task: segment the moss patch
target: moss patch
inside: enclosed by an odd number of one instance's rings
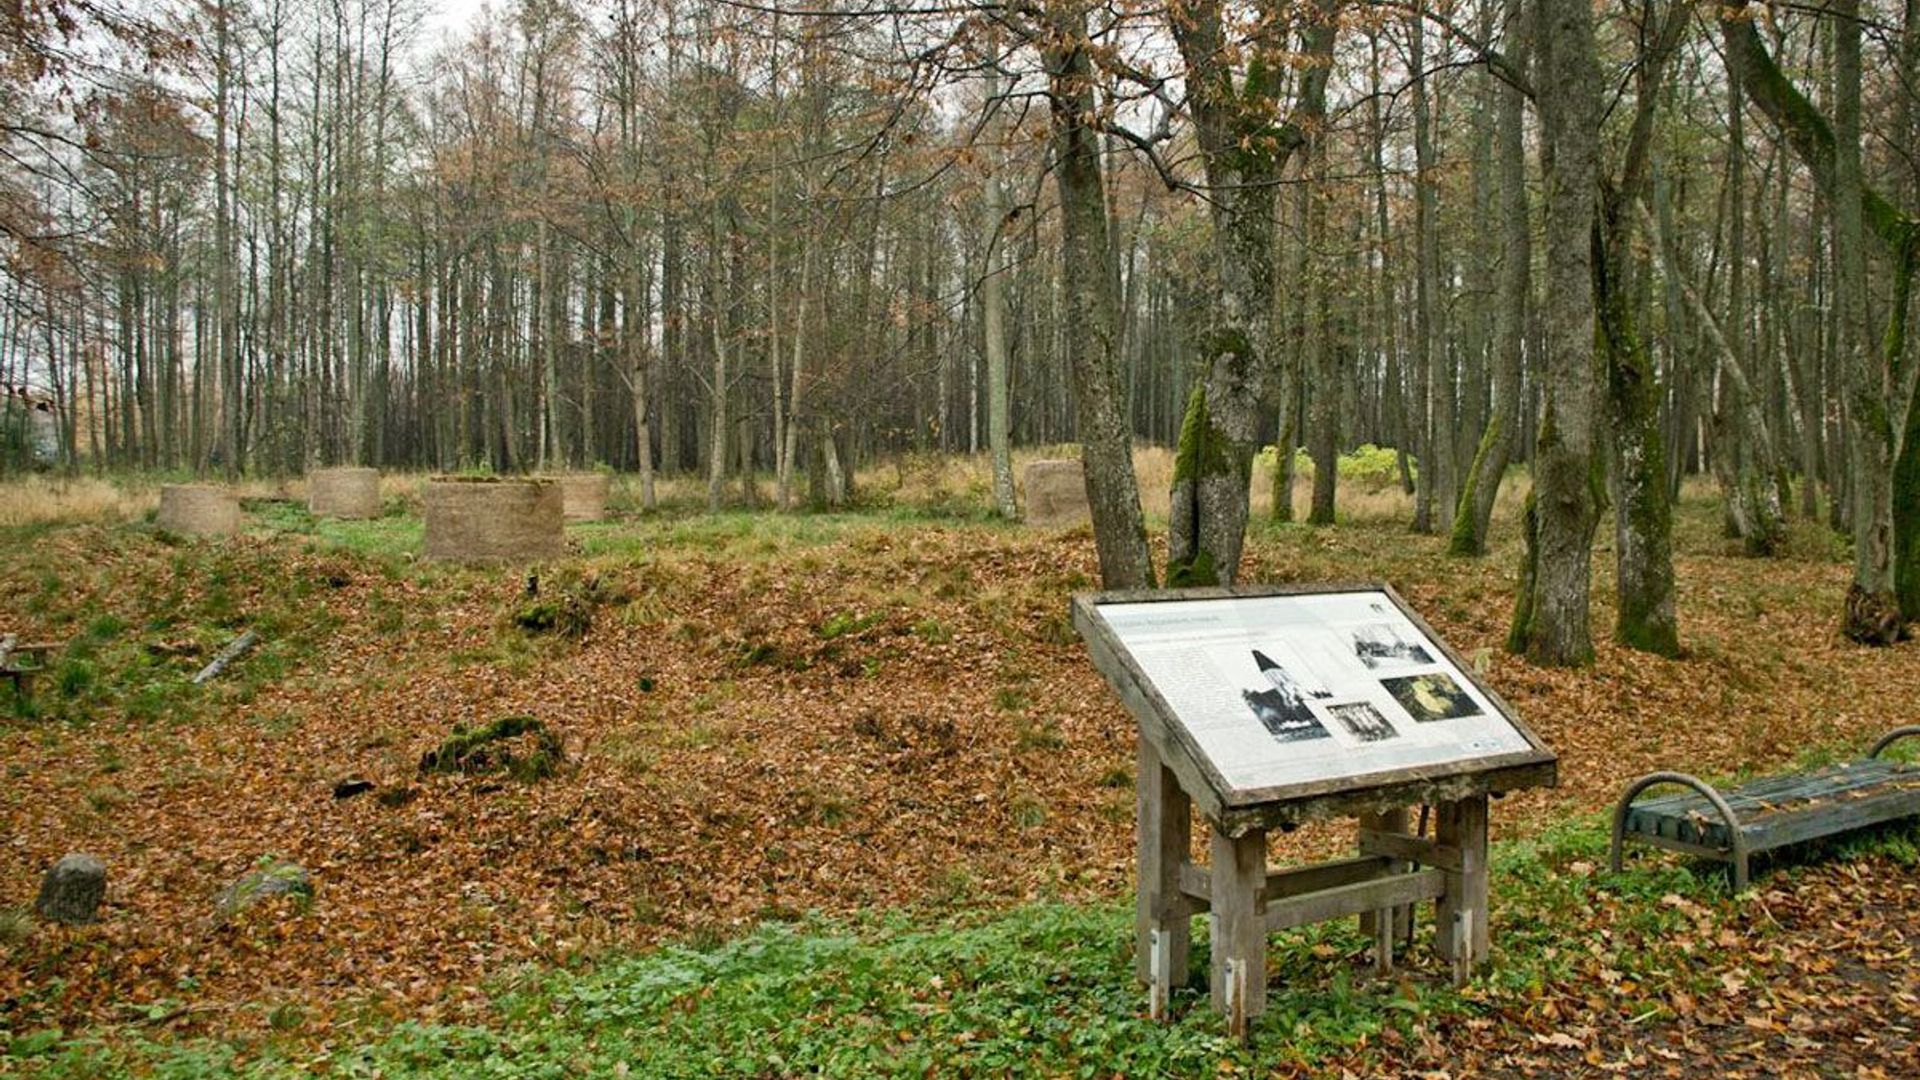
[[[437,747],[422,756],[418,767],[421,773],[448,773],[477,774],[503,772],[522,781],[543,779],[554,774],[565,760],[561,740],[540,721],[530,716],[516,715],[500,718],[475,730],[456,725],[451,735]]]

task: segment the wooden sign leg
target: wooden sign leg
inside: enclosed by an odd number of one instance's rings
[[[1359,917],[1359,928],[1362,934],[1374,939],[1377,970],[1383,974],[1392,971],[1395,937],[1410,937],[1412,924],[1412,906],[1393,909],[1390,919],[1381,920],[1379,912],[1363,912]],[[1406,834],[1409,817],[1407,809],[1400,808],[1384,812],[1361,814],[1358,818],[1358,826],[1363,833],[1369,830],[1386,833]],[[1413,868],[1407,862],[1394,862],[1392,872],[1405,873]]]
[[[1237,839],[1214,832],[1211,841],[1211,910],[1214,916],[1211,949],[1211,996],[1213,1006],[1227,1017],[1232,1036],[1246,1039],[1253,1020],[1264,1012],[1266,997],[1266,923],[1260,899],[1266,880],[1266,832],[1254,829]]]
[[[1179,887],[1179,871],[1189,858],[1191,835],[1190,800],[1150,742],[1142,737],[1138,745],[1136,784],[1137,812],[1136,978],[1149,987],[1149,1014],[1155,1019],[1165,1018],[1173,988],[1185,982],[1190,953],[1192,903]]]
[[[1473,969],[1490,953],[1490,933],[1488,925],[1488,800],[1485,794],[1438,806],[1436,817],[1436,838],[1440,844],[1461,850],[1461,869],[1446,871],[1446,890],[1436,903],[1436,945],[1440,953],[1453,961],[1455,984],[1465,984]]]

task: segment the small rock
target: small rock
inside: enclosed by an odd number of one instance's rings
[[[333,786],[332,793],[334,799],[339,800],[348,799],[371,790],[375,787],[374,783],[363,778],[355,776],[346,778],[339,781]]]
[[[309,900],[315,893],[310,875],[303,867],[291,862],[267,859],[216,896],[216,906],[222,915],[230,916],[263,899],[278,896],[292,896]]]
[[[45,874],[34,909],[41,917],[71,926],[96,922],[98,908],[104,896],[106,877],[105,865],[98,859],[87,854],[73,853],[62,857]]]

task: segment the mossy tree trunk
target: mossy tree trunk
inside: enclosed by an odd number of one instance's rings
[[[1837,348],[1834,352],[1850,420],[1845,435],[1856,565],[1844,607],[1843,627],[1849,638],[1868,644],[1889,644],[1904,635],[1904,620],[1920,617],[1920,463],[1912,436],[1920,426],[1914,406],[1920,363],[1907,353],[1905,329],[1911,310],[1912,279],[1920,259],[1920,222],[1864,181],[1860,163],[1860,33],[1857,0],[1841,0],[1834,8],[1834,87],[1832,123],[1781,72],[1744,7],[1724,7],[1718,15],[1726,53],[1750,99],[1781,132],[1833,210]],[[1886,326],[1876,348],[1868,322],[1866,246],[1870,235],[1887,258],[1891,276]]]
[[[1592,291],[1597,319],[1596,345],[1604,374],[1606,413],[1613,457],[1611,475],[1615,493],[1617,612],[1614,639],[1629,647],[1666,656],[1679,654],[1672,548],[1672,513],[1661,419],[1661,393],[1652,359],[1636,323],[1635,310],[1642,302],[1632,285],[1634,204],[1647,182],[1654,122],[1664,74],[1691,16],[1689,7],[1673,5],[1640,56],[1634,108],[1618,173],[1603,176],[1594,236]]]
[[[1901,618],[1920,621],[1920,409],[1909,390],[1904,428],[1895,459],[1890,506],[1894,528],[1894,581]],[[1919,253],[1911,252],[1896,268],[1892,304],[1882,353],[1897,362],[1906,355],[1906,313],[1909,307]],[[1920,359],[1905,358],[1908,368],[1920,366]],[[1916,230],[1917,237],[1909,246],[1920,247],[1920,230]]]
[[[1854,435],[1851,446],[1854,505],[1855,573],[1846,604],[1846,630],[1853,637],[1866,642],[1887,643],[1901,636],[1893,561],[1895,551],[1892,474],[1898,456],[1897,440],[1905,433],[1904,421],[1896,428],[1886,395],[1885,372],[1877,369],[1870,352],[1863,196],[1865,187],[1861,159],[1861,47],[1857,0],[1836,0],[1830,9],[1833,17],[1833,156],[1831,193],[1841,360],[1846,374],[1846,391]]]
[[[1088,121],[1097,115],[1086,6],[1073,1],[1049,7],[1050,33],[1041,52],[1049,81],[1050,139],[1062,221],[1063,325],[1089,504],[1104,587],[1112,589],[1152,587],[1154,578],[1132,458],[1130,430],[1121,409],[1116,363],[1117,315],[1099,140]]]
[[[1177,449],[1170,497],[1167,583],[1170,588],[1233,583],[1244,533],[1246,493],[1249,482],[1250,455],[1243,455],[1214,422],[1209,410],[1205,386],[1197,384],[1190,394]]]
[[[1535,0],[1538,60],[1534,82],[1543,135],[1541,152],[1546,195],[1546,302],[1543,309],[1542,415],[1535,450],[1535,486],[1527,508],[1526,550],[1508,646],[1542,664],[1569,665],[1589,663],[1593,655],[1589,613],[1591,544],[1602,498],[1595,452],[1595,336],[1592,235],[1597,207],[1601,73],[1597,62],[1591,6],[1581,0]]]
[[[1306,436],[1314,467],[1308,524],[1332,525],[1336,519],[1342,381],[1340,375],[1340,331],[1332,315],[1326,272],[1312,274],[1306,284],[1307,354],[1311,377]],[[1313,182],[1308,189],[1304,240],[1312,252],[1327,251],[1329,244],[1327,217],[1327,157],[1326,138],[1316,135],[1308,147],[1308,160]]]
[[[1614,462],[1612,473],[1615,495],[1617,610],[1615,639],[1630,647],[1670,657],[1679,654],[1671,544],[1672,522],[1663,436],[1660,427],[1660,393],[1650,355],[1635,327],[1624,280],[1603,280],[1597,303],[1602,328],[1599,337],[1606,379],[1606,396]],[[1612,261],[1615,249],[1609,249],[1603,261]]]
[[[1521,418],[1522,366],[1531,280],[1531,229],[1529,221],[1523,119],[1523,94],[1503,81],[1491,89],[1495,97],[1494,150],[1502,260],[1498,278],[1494,322],[1493,409],[1467,472],[1450,534],[1449,553],[1474,558],[1485,553],[1492,512],[1511,457]],[[1526,69],[1525,33],[1519,32],[1525,15],[1521,0],[1506,0],[1506,20],[1515,28],[1518,46],[1508,59],[1520,72]]]
[[[1295,476],[1295,448],[1298,442],[1299,380],[1291,379],[1283,384],[1278,420],[1278,433],[1275,445],[1276,452],[1271,477],[1271,495],[1270,519],[1275,522],[1294,522],[1293,491]]]
[[[1213,283],[1219,297],[1196,344],[1203,373],[1190,398],[1182,428],[1170,503],[1168,580],[1172,585],[1229,584],[1236,582],[1247,519],[1251,464],[1275,375],[1273,348],[1275,183],[1306,137],[1304,126],[1322,115],[1337,20],[1333,0],[1319,0],[1299,28],[1299,51],[1314,59],[1299,77],[1291,117],[1278,122],[1289,34],[1260,35],[1242,67],[1222,61],[1233,52],[1223,2],[1198,0],[1169,15],[1168,24],[1188,71],[1188,104],[1203,160],[1211,210]]]

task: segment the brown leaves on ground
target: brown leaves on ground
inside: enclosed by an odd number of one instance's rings
[[[1868,1080],[1914,1076],[1920,1059],[1920,969],[1913,959],[1920,938],[1920,888],[1910,866],[1878,857],[1809,867],[1792,878],[1764,883],[1736,916],[1702,929],[1718,937],[1711,964],[1691,974],[1714,987],[1709,995],[1672,988],[1657,996],[1659,1009],[1647,1007],[1648,989],[1588,977],[1508,998],[1488,996],[1486,1015],[1434,1025],[1423,1037],[1357,1056],[1350,1068],[1374,1074],[1444,1077],[1600,1078],[1604,1077],[1853,1078]]]
[[[612,597],[580,641],[528,635],[510,623],[523,583],[511,575],[415,567],[390,575],[348,553],[308,551],[297,537],[229,541],[222,583],[243,619],[280,604],[314,633],[284,676],[254,688],[234,674],[208,687],[190,716],[130,719],[111,709],[86,726],[16,720],[0,725],[0,909],[27,905],[43,869],[69,850],[103,857],[111,879],[104,922],[76,931],[41,926],[0,964],[0,998],[19,1029],[52,1021],[75,1025],[164,998],[227,1008],[191,1022],[255,1025],[274,1000],[364,1005],[448,1020],[483,1010],[482,983],[527,962],[568,963],[671,936],[730,933],[761,919],[889,905],[1000,905],[1040,895],[1108,899],[1131,888],[1133,727],[1068,630],[1067,597],[1096,578],[1092,538],[970,526],[854,524],[809,540],[778,527],[710,554],[658,522],[625,526],[658,539],[640,555],[589,560]],[[1605,803],[1633,774],[1676,766],[1704,776],[1781,765],[1812,745],[1862,748],[1883,729],[1916,720],[1920,647],[1861,650],[1836,633],[1846,569],[1830,562],[1754,561],[1698,551],[1679,560],[1686,659],[1663,661],[1604,645],[1591,671],[1538,670],[1501,652],[1514,560],[1449,561],[1433,539],[1366,526],[1255,535],[1246,580],[1391,580],[1562,755],[1560,790],[1515,795],[1496,806],[1495,831],[1509,836]],[[75,634],[74,612],[117,614],[138,634],[162,604],[188,608],[213,585],[204,565],[137,531],[84,527],[45,533],[0,572],[0,623],[36,638]],[[418,759],[453,729],[511,715],[534,716],[564,739],[566,766],[547,780],[417,774]],[[267,854],[310,869],[318,892],[308,909],[268,903],[223,923],[211,917],[213,895]],[[1765,1013],[1781,1030],[1738,1029],[1727,1050],[1790,1036],[1829,1043],[1852,1034],[1796,1029],[1794,1003],[1776,998]],[[1332,825],[1293,833],[1277,857],[1324,855],[1348,842]],[[373,780],[373,794],[336,801],[332,785],[346,776]],[[1765,909],[1784,920],[1799,909],[1769,895]],[[1600,582],[1595,636],[1609,625]],[[289,601],[286,582],[312,584]]]

